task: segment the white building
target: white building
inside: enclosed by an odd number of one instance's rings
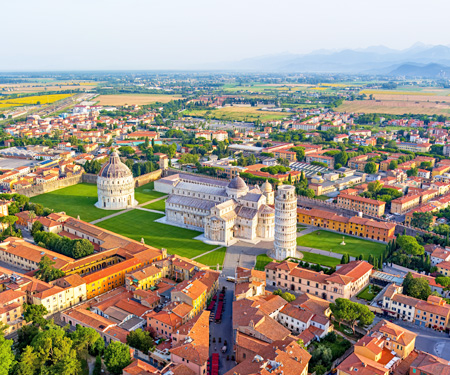
[[[229,182],[221,180],[199,176],[180,174],[166,177],[155,182],[155,190],[171,194],[166,201],[166,223],[197,230],[204,232],[205,239],[214,243],[228,245],[235,243],[238,239],[247,240],[255,243],[261,240],[272,240],[274,235],[274,210],[268,206],[268,200],[273,200],[273,189],[267,181],[262,192],[258,186],[250,189],[241,177],[237,176]]]
[[[115,150],[111,155],[109,160],[102,168],[97,179],[98,201],[96,207],[107,210],[118,210],[136,206],[138,203],[134,197],[134,190],[135,184],[133,176],[129,169],[120,159],[118,154]]]
[[[297,235],[297,200],[295,192],[295,187],[290,185],[283,185],[278,187],[275,198],[275,221],[274,258],[281,261],[289,257],[295,257],[297,245],[296,241]]]

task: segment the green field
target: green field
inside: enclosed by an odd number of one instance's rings
[[[144,206],[144,208],[155,210],[163,212],[165,212],[165,199],[161,199],[161,200],[154,202]]]
[[[317,254],[306,252],[300,252],[304,255],[303,256],[302,260],[305,262],[312,263],[324,266],[333,267],[340,263],[340,259],[327,256],[319,254]]]
[[[158,192],[153,190],[154,188],[154,182],[151,182],[147,184],[142,186],[135,189],[135,199],[141,204],[149,201],[166,195],[166,194]]]
[[[75,218],[79,215],[81,220],[89,222],[112,214],[119,211],[109,210],[105,210],[99,209],[94,206],[97,201],[97,186],[94,184],[81,183],[47,193],[31,198],[31,202],[39,203],[46,207],[50,208],[57,212],[63,211],[67,214]]]
[[[357,298],[363,299],[369,302],[373,300],[377,294],[381,291],[381,288],[375,285],[370,284],[361,291],[357,296]]]
[[[358,238],[348,236],[344,236],[346,245],[340,245],[344,235],[336,233],[322,230],[317,231],[313,232],[297,238],[297,245],[300,246],[309,247],[342,254],[346,253],[353,257],[357,257],[362,254],[364,259],[367,260],[370,254],[376,257],[380,256],[385,249],[386,245],[381,243],[374,242]]]
[[[67,214],[76,218],[79,214],[80,219],[88,222],[96,220],[119,211],[113,210],[105,210],[99,209],[94,206],[97,201],[97,188],[96,184],[81,183],[30,198],[32,202],[41,204],[46,207],[50,208],[57,212],[63,211]],[[164,194],[154,191],[152,182],[135,189],[135,197],[139,203],[143,203],[159,197],[164,196]]]
[[[226,247],[222,247],[218,249],[208,254],[207,254],[195,259],[198,262],[208,266],[215,267],[216,267],[218,263],[221,267],[223,264],[227,249]]]
[[[273,261],[274,260],[265,254],[261,254],[257,256],[256,260],[255,269],[259,270],[264,271],[264,267],[269,263]]]
[[[191,258],[200,255],[217,247],[213,245],[208,245],[193,238],[201,234],[200,232],[155,222],[154,221],[164,216],[164,215],[141,210],[132,210],[117,216],[98,223],[97,225],[111,231],[133,239],[139,241],[144,238],[146,244],[158,248],[166,248],[170,254],[177,254],[184,257]]]

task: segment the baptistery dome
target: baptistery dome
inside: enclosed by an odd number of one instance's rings
[[[131,207],[136,206],[137,202],[134,198],[134,192],[135,182],[131,171],[120,159],[117,151],[113,151],[108,162],[103,166],[97,178],[98,201],[95,206],[102,209],[116,210],[125,209]]]

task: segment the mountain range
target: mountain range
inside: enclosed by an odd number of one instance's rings
[[[238,70],[259,71],[286,73],[297,72],[302,73],[342,73],[418,77],[434,78],[450,76],[450,46],[442,45],[431,46],[418,43],[407,49],[396,50],[383,46],[374,46],[362,49],[347,49],[338,51],[320,50],[303,55],[287,53],[250,58],[227,64],[228,69]]]

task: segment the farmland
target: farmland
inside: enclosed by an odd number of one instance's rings
[[[257,120],[266,121],[280,120],[284,118],[289,116],[289,113],[278,112],[274,111],[261,111],[259,107],[247,107],[233,106],[231,107],[226,107],[214,110],[201,110],[187,111],[183,112],[184,115],[196,117],[210,117],[219,120],[242,121],[253,121]]]
[[[46,104],[50,104],[60,100],[65,99],[71,96],[71,94],[53,94],[49,95],[36,95],[17,98],[11,99],[6,99],[0,100],[0,108],[16,107],[20,106],[31,105],[42,104],[40,105]]]
[[[51,81],[47,82],[34,82],[15,84],[0,84],[0,92],[5,94],[32,93],[38,93],[46,91],[78,90],[87,90],[95,88],[99,82],[81,81]]]
[[[120,106],[127,105],[143,105],[152,104],[158,102],[162,103],[166,103],[176,99],[181,99],[181,96],[175,95],[151,94],[126,94],[122,95],[100,95],[97,99],[100,105]]]
[[[401,95],[398,100],[387,100],[383,99],[371,100],[364,100],[346,101],[336,109],[342,112],[371,113],[391,114],[398,115],[409,114],[444,115],[450,115],[450,102],[443,102],[435,99],[441,97],[431,96],[424,96],[427,100],[418,100],[416,99],[422,96],[416,95],[412,101],[411,98],[413,97],[408,95],[403,101]],[[410,98],[409,100],[405,99]]]

